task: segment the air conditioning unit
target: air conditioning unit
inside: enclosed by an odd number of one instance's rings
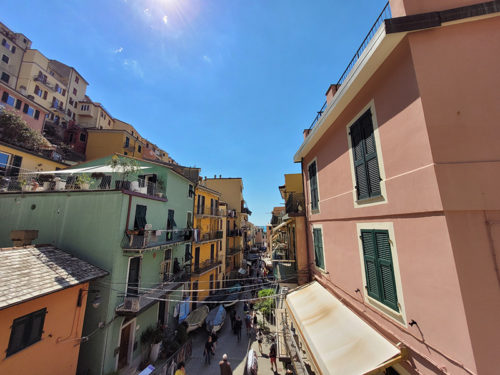
[[[140,307],[140,297],[125,297],[124,303],[124,307],[127,311],[128,310],[136,312],[139,311]]]

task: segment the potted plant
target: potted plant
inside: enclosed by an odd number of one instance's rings
[[[55,183],[55,190],[64,190],[66,185],[66,182],[64,181],[59,177],[55,177],[54,179]]]
[[[76,176],[76,183],[80,188],[82,190],[89,190],[92,180],[90,176],[83,174]]]
[[[31,191],[32,189],[31,180],[29,180],[23,177],[22,177],[18,179],[19,184],[21,185],[22,191]]]
[[[125,190],[130,190],[131,186],[131,183],[128,179],[129,175],[139,172],[139,166],[136,160],[127,158],[121,158],[114,154],[109,164],[114,172],[118,172],[121,173],[121,179],[115,181],[115,185],[116,189]]]
[[[45,191],[50,189],[50,184],[54,179],[55,176],[52,174],[41,174],[43,175],[39,175],[38,180],[42,185]]]
[[[163,330],[159,327],[155,328],[152,326],[150,326],[142,333],[141,338],[141,343],[143,346],[144,353],[144,357],[149,357],[150,362],[155,362],[157,359],[160,351],[161,345],[163,338]],[[149,356],[145,356],[147,352],[149,352]]]
[[[157,182],[156,183],[156,195],[161,198],[162,198],[164,193],[165,193],[165,184],[163,180],[164,179],[158,178]]]

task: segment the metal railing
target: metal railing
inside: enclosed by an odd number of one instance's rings
[[[191,358],[192,352],[192,339],[187,339],[189,340],[185,343],[165,361],[161,360],[155,363],[155,370],[150,375],[159,375],[172,374],[174,373],[178,363],[183,362],[187,362]]]
[[[226,250],[226,257],[230,257],[235,255],[241,252],[243,250],[239,248],[229,248],[227,249]]]
[[[192,274],[200,274],[218,266],[221,262],[217,259],[208,259],[200,263],[193,263],[193,269]]]
[[[182,229],[174,229],[168,230],[164,229],[156,230],[151,229],[139,230],[127,230],[121,247],[126,250],[139,250],[179,242],[190,241],[192,237],[192,230],[188,228]]]
[[[197,212],[194,214],[197,216],[215,216],[219,217],[223,216],[223,210],[215,208],[215,207],[206,206],[204,207],[195,207],[197,208]]]
[[[356,63],[366,47],[369,43],[375,34],[379,27],[384,21],[387,18],[391,18],[391,11],[390,6],[388,1],[385,6],[374,23],[358,49],[342,74],[335,85],[338,90],[345,80]],[[317,122],[318,122],[327,106],[326,100],[319,111],[318,111],[316,116],[310,126],[309,130],[313,128]]]
[[[194,243],[201,243],[209,241],[220,240],[218,239],[223,239],[223,231],[212,231],[214,232],[206,233],[201,233],[199,237],[195,239]]]

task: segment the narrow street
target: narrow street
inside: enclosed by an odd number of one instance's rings
[[[245,369],[246,357],[249,349],[254,349],[258,356],[258,374],[273,374],[268,356],[271,337],[274,333],[274,326],[269,324],[270,332],[264,340],[262,345],[264,354],[260,354],[257,341],[254,334],[251,338],[247,338],[245,326],[243,324],[241,341],[238,343],[236,335],[232,334],[229,309],[224,325],[219,333],[215,354],[212,358],[210,365],[206,365],[204,360],[203,353],[204,345],[208,336],[204,326],[192,334],[193,346],[192,356],[186,365],[186,375],[220,374],[219,362],[222,358],[223,354],[227,354],[234,375],[245,375]],[[237,313],[243,318],[243,302],[239,302],[236,306]],[[278,362],[279,375],[283,373]],[[262,318],[258,312],[259,323]],[[241,298],[249,298],[245,294]]]

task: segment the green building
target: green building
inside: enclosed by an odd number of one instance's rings
[[[0,219],[0,247],[10,246],[9,232],[18,229],[39,229],[37,243],[55,245],[109,272],[109,276],[93,283],[90,287],[78,368],[78,374],[104,374],[140,364],[148,348],[141,348],[141,335],[147,328],[161,323],[173,330],[176,324],[173,314],[177,304],[184,296],[183,289],[189,289],[194,185],[199,170],[133,159],[121,156],[114,167],[110,167],[111,156],[78,165],[72,174],[60,170],[56,176],[46,176],[44,180],[54,179],[46,185],[39,181],[42,174],[32,177],[40,182],[35,191],[15,191],[11,189],[0,191],[0,208],[3,213]],[[95,302],[97,296],[101,302],[98,307]],[[130,161],[138,166],[130,167]]]

